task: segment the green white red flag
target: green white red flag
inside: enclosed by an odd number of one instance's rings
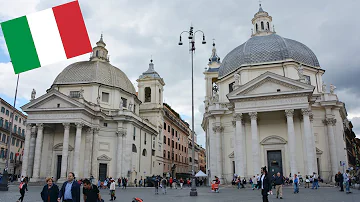
[[[78,1],[74,1],[69,3],[68,3],[38,12],[14,19],[1,23],[1,26],[13,67],[16,74],[64,60],[93,51],[91,45]]]

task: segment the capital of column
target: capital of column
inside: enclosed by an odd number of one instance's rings
[[[26,130],[27,130],[31,131],[32,125],[32,124],[27,123],[26,126]]]
[[[100,129],[101,128],[96,127],[94,128],[93,129],[94,133],[99,133]]]
[[[214,128],[212,128],[215,133],[220,132],[222,132],[224,128],[222,126],[216,125],[214,126],[212,127]]]
[[[257,118],[257,112],[250,112],[249,115],[251,119],[252,120],[256,120]]]
[[[323,123],[326,125],[330,125],[335,126],[336,125],[336,121],[338,121],[334,118],[327,118],[323,120]]]
[[[43,130],[44,124],[42,123],[38,123],[40,124],[36,124],[36,125],[38,129],[39,130]]]
[[[94,129],[92,128],[88,128],[84,131],[87,131],[85,132],[89,134],[93,133]]]
[[[79,129],[83,129],[81,128],[85,125],[82,123],[75,123],[75,124],[78,130]]]
[[[294,113],[294,109],[288,109],[286,110],[285,111],[285,115],[288,117],[293,117]]]
[[[65,130],[69,130],[70,128],[70,123],[63,123],[63,125],[65,129]]]
[[[115,133],[119,136],[126,136],[127,132],[125,129],[121,129],[119,130]]]
[[[309,109],[301,109],[301,114],[302,112],[303,116],[305,115],[309,116],[311,112],[311,110]]]
[[[241,121],[243,117],[243,114],[241,113],[233,113],[233,120],[236,121]]]

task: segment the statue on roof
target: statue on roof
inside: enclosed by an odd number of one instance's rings
[[[334,92],[336,88],[337,87],[332,84],[330,84],[330,93],[333,94],[334,94]]]
[[[33,88],[31,95],[31,101],[35,99],[36,94],[36,90],[34,89]]]
[[[323,80],[322,85],[322,92],[325,93],[326,93],[326,85]]]

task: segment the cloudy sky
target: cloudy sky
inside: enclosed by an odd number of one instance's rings
[[[98,41],[102,32],[109,51],[111,63],[125,72],[136,87],[136,80],[141,73],[147,70],[151,54],[154,60],[155,68],[164,79],[166,84],[164,93],[165,101],[169,104],[187,121],[191,124],[191,63],[187,45],[183,46],[177,46],[180,31],[187,30],[192,23],[195,29],[200,29],[204,31],[208,41],[207,45],[201,45],[201,36],[199,35],[194,65],[195,87],[195,129],[198,135],[198,141],[201,146],[205,144],[204,133],[201,128],[205,84],[203,72],[211,52],[211,41],[215,38],[219,57],[224,58],[228,52],[249,39],[252,27],[251,20],[253,16],[258,10],[258,0],[170,0],[79,0],[92,45]],[[349,118],[354,124],[356,134],[360,134],[360,80],[360,59],[359,55],[360,39],[360,26],[356,20],[360,1],[354,0],[345,0],[341,1],[331,0],[262,0],[262,6],[273,18],[273,23],[278,34],[284,37],[299,41],[311,48],[318,57],[321,67],[326,70],[324,78],[327,84],[333,83],[337,87],[336,91],[341,101],[345,102]],[[21,74],[19,86],[17,108],[28,102],[33,87],[37,90],[37,96],[42,95],[51,85],[56,76],[68,65],[76,61],[88,60],[89,54],[66,61],[44,67]],[[0,22],[25,15],[71,1],[69,0],[0,0]],[[12,103],[14,95],[16,80],[2,34],[0,29],[0,97]]]

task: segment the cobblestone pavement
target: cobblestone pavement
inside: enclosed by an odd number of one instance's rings
[[[244,201],[262,201],[260,192],[256,190],[246,189],[224,188],[220,190],[220,193],[211,193],[208,187],[200,187],[198,190],[198,197],[189,197],[190,188],[178,189],[168,189],[166,196],[162,194],[156,195],[154,193],[154,188],[129,188],[125,190],[118,188],[116,192],[117,197],[116,201],[123,202],[131,202],[133,197],[141,197],[145,202],[162,201],[167,202],[174,200],[177,202],[221,202]],[[300,194],[293,194],[291,187],[285,187],[283,190],[284,199],[278,199],[273,195],[269,195],[269,201],[274,202],[274,201],[287,202],[312,202],[310,201],[319,202],[358,202],[360,197],[360,190],[352,190],[353,193],[349,194],[345,194],[344,192],[339,192],[337,188],[331,187],[323,187],[315,190],[300,188]],[[17,186],[11,185],[8,192],[0,192],[0,202],[15,202],[20,195]],[[41,202],[40,193],[43,187],[37,186],[30,186],[28,191],[25,196],[24,202]],[[110,200],[109,190],[101,190],[102,197],[106,201]],[[80,202],[84,202],[82,198]]]

